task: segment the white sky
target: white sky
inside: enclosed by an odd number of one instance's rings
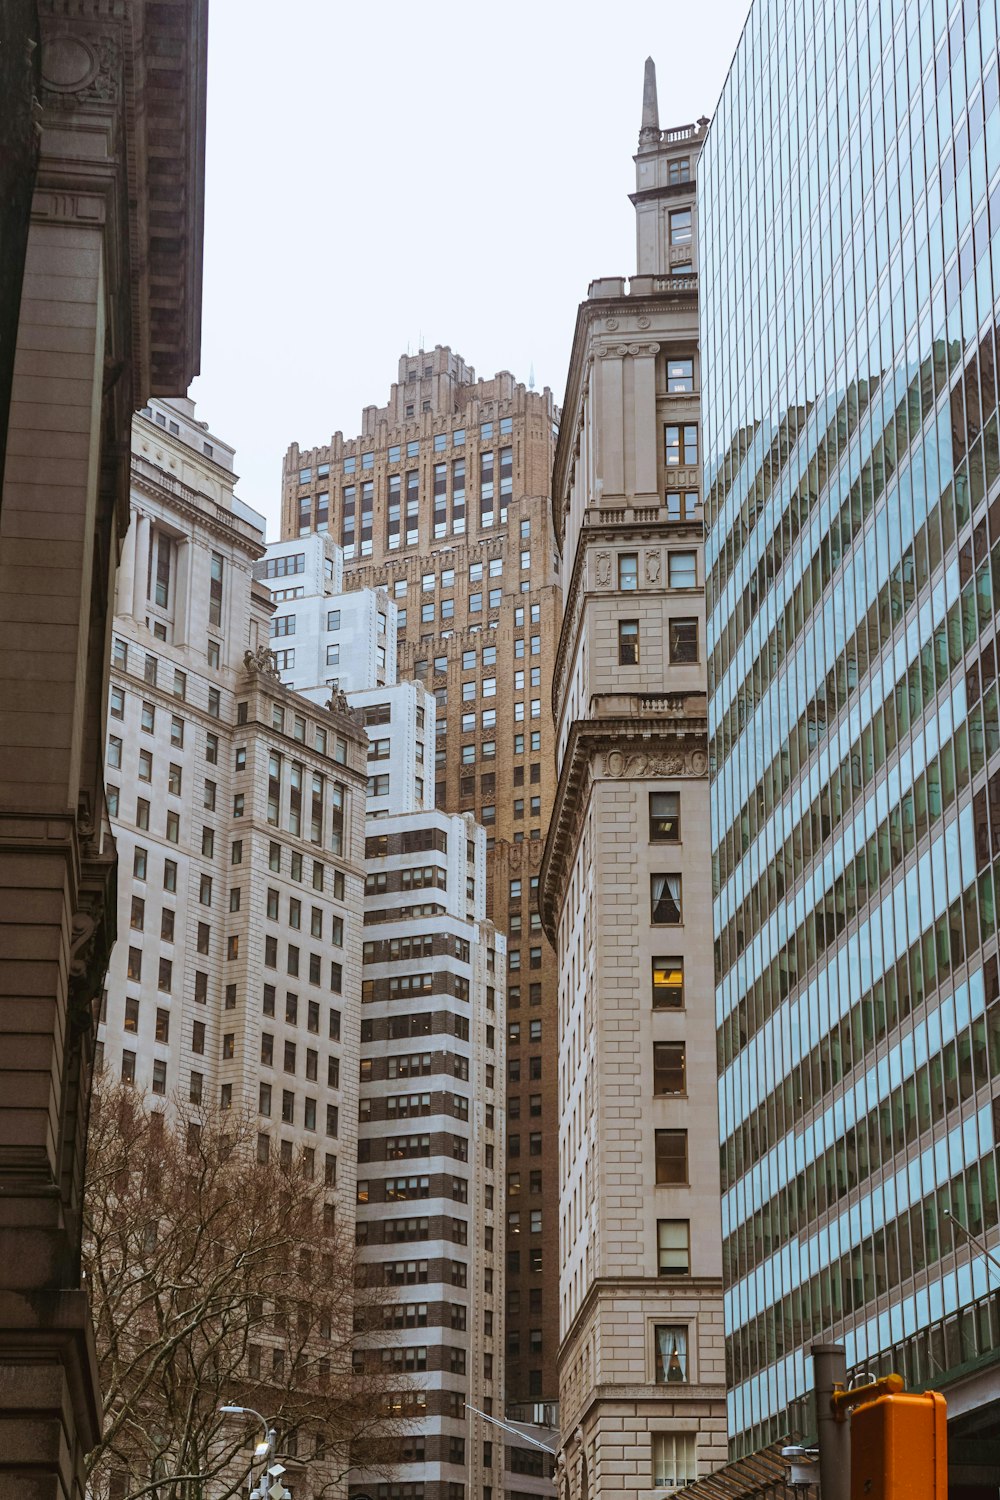
[[[234,445],[242,499],[267,515],[270,538],[277,537],[281,459],[289,442],[320,444],[336,430],[356,436],[363,404],[384,404],[402,352],[449,343],[485,377],[504,367],[562,395],[577,306],[595,276],[630,274],[634,267],[634,215],[631,204],[645,56],[656,59],[661,128],[690,122],[714,109],[750,0],[508,0],[501,6],[474,0],[386,0],[368,5],[331,0],[211,0],[202,369],[190,392],[215,434]]]

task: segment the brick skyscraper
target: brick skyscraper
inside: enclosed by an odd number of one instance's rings
[[[347,440],[338,431],[324,447],[287,450],[283,473],[282,538],[328,530],[345,549],[344,587],[386,587],[398,605],[398,676],[425,681],[437,698],[436,804],[449,811],[472,811],[488,832],[488,913],[508,939],[507,1398],[517,1403],[556,1399],[557,1279],[556,965],[554,955],[542,933],[537,904],[538,876],[555,781],[550,676],[561,616],[561,589],[549,495],[557,416],[549,389],[536,394],[504,371],[484,381],[448,346],[403,357],[386,406],[363,409],[361,436]]]

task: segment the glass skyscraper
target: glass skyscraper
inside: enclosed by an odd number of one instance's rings
[[[952,1411],[970,1422],[1000,1400],[1000,1277],[946,1215],[996,1248],[1000,1054],[996,914],[1000,827],[1000,749],[996,641],[1000,564],[997,320],[1000,297],[1000,94],[995,1],[755,0],[701,158],[699,193],[716,985],[730,1439],[737,1455],[805,1425],[812,1340],[844,1340],[850,1366],[953,1392]]]

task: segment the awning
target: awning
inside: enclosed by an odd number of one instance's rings
[[[782,1448],[795,1442],[793,1438],[784,1438],[753,1454],[740,1458],[687,1486],[683,1491],[683,1500],[818,1500],[818,1485],[792,1487],[788,1482],[790,1471],[789,1461],[781,1457]]]

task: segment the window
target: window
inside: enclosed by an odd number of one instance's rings
[[[676,1041],[657,1041],[653,1045],[654,1094],[658,1096],[675,1095],[683,1095],[686,1091],[685,1043]]]
[[[618,561],[618,586],[621,591],[635,591],[638,587],[638,555],[634,553],[619,554]]]
[[[209,601],[209,623],[213,625],[221,625],[224,559],[220,553],[213,552],[211,556]]]
[[[664,428],[665,440],[665,462],[668,467],[686,466],[690,467],[698,464],[698,429],[696,424],[686,424],[682,425],[668,424]]]
[[[697,576],[696,553],[692,551],[670,551],[668,555],[668,583],[671,588],[693,588],[697,586]]]
[[[686,1185],[688,1180],[687,1141],[687,1130],[679,1130],[667,1129],[655,1131],[655,1147],[656,1181],[657,1185]]]
[[[667,519],[672,520],[689,520],[697,517],[700,503],[700,498],[697,491],[678,492],[669,490],[666,495]]]
[[[623,620],[618,623],[618,644],[619,664],[624,665],[635,665],[639,663],[639,626],[637,620]]]
[[[676,792],[655,792],[649,794],[649,842],[680,842],[680,794]]]
[[[672,211],[669,215],[669,233],[671,245],[689,245],[692,241],[692,210],[689,208]]]
[[[682,1009],[684,1005],[683,959],[679,957],[652,958],[652,1001],[653,1009]]]
[[[658,1220],[657,1228],[658,1275],[663,1276],[689,1275],[690,1270],[689,1229],[689,1220]]]
[[[651,922],[655,925],[680,925],[682,921],[682,889],[680,874],[655,874],[650,877],[651,895]]]
[[[675,619],[669,620],[669,654],[671,664],[695,663],[698,661],[698,622],[695,618]]]
[[[685,1326],[673,1325],[656,1325],[655,1330],[656,1383],[686,1383],[688,1378],[688,1331]]]
[[[669,393],[691,393],[694,389],[693,358],[676,358],[667,360],[667,388]]]
[[[121,719],[124,717],[124,705],[125,699],[124,690],[119,687],[113,686],[110,691],[110,703],[109,712],[111,717]]]

